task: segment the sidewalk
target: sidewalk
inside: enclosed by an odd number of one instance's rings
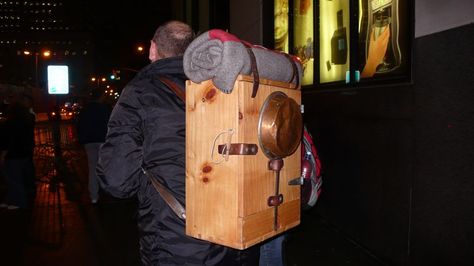
[[[70,171],[65,172],[68,176],[57,176],[58,172],[51,167],[52,161],[40,158],[36,160],[37,176],[38,183],[35,204],[33,210],[8,211],[4,209],[0,210],[0,226],[1,244],[0,265],[139,265],[137,234],[135,219],[135,200],[119,200],[103,195],[100,205],[92,205],[88,199],[87,186],[87,165],[84,152],[80,148],[76,150],[66,151],[71,156],[64,162]],[[0,193],[3,197],[5,187]]]
[[[134,199],[126,200],[115,199],[102,193],[100,203],[92,206],[88,197],[87,186],[87,164],[84,151],[71,138],[62,145],[63,158],[55,162],[51,145],[46,142],[37,141],[38,147],[35,159],[38,184],[35,205],[32,210],[8,211],[4,209],[0,210],[0,265],[46,265],[50,266],[69,265],[107,265],[120,266],[139,265],[138,235],[136,225],[136,203]],[[303,213],[301,225],[289,232],[286,248],[286,258],[288,266],[305,265],[356,265],[367,266],[383,265],[330,226],[313,211]],[[73,132],[70,126],[61,126],[61,134],[68,138],[69,133]],[[0,198],[4,193],[6,188],[0,180]],[[55,163],[62,166],[55,167]]]

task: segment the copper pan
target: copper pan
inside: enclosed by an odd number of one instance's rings
[[[280,91],[276,91],[269,95],[262,106],[260,113],[258,127],[258,138],[261,149],[269,159],[282,159],[294,153],[300,144],[302,135],[302,119],[300,107],[296,101],[289,97],[284,93]]]

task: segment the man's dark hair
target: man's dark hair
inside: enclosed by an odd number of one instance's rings
[[[170,21],[158,27],[155,33],[152,40],[156,45],[158,54],[164,58],[167,57],[171,57],[183,55],[185,51],[188,46],[194,39],[194,34],[191,27],[185,23],[178,21]]]

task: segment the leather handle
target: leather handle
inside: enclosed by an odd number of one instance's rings
[[[258,152],[258,147],[256,144],[236,143],[231,143],[230,146],[229,155],[256,155]],[[219,154],[223,154],[227,152],[226,149],[227,144],[221,144],[223,145],[218,145],[218,150]]]

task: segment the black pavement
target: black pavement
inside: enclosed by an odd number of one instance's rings
[[[60,152],[55,151],[52,143],[50,125],[44,124],[37,126],[35,159],[37,183],[37,192],[34,207],[28,210],[11,211],[4,209],[0,209],[0,265],[46,265],[50,266],[63,265],[111,265],[115,266],[126,265],[139,265],[138,236],[136,225],[136,199],[119,200],[102,193],[99,204],[91,204],[87,193],[87,164],[84,151],[74,140],[74,128],[72,124],[64,124],[60,126],[61,140]],[[383,265],[367,252],[327,223],[317,213],[317,208],[302,214],[300,225],[294,229],[289,231],[285,247],[285,256],[287,265],[359,265],[364,266]],[[5,194],[6,187],[1,177],[0,186],[0,198]]]

